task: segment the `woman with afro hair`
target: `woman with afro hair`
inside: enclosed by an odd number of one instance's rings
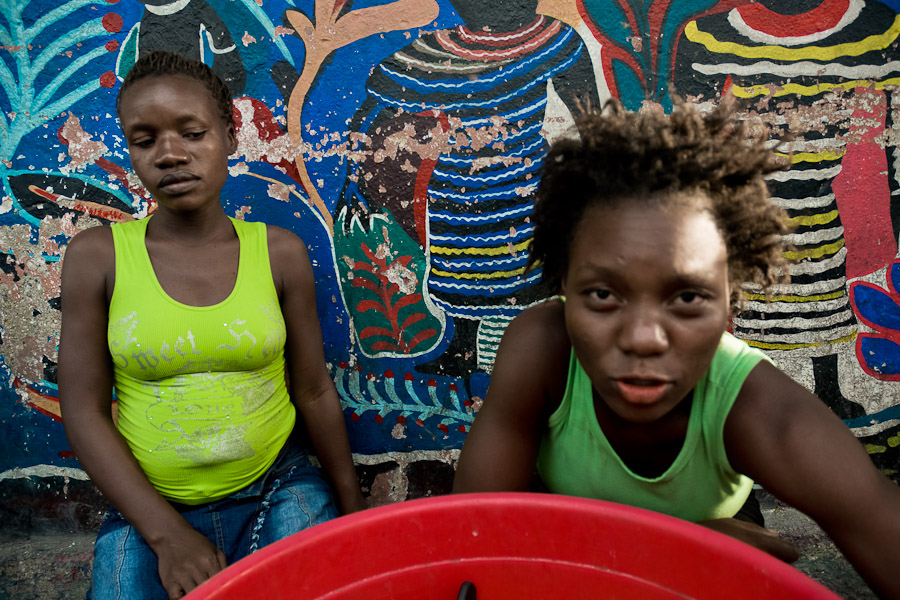
[[[900,599],[895,557],[900,556],[900,489],[877,470],[857,439],[821,401],[778,369],[766,356],[728,333],[730,318],[747,286],[762,291],[787,276],[781,237],[787,230],[785,213],[769,201],[764,176],[785,168],[771,148],[734,117],[727,101],[706,116],[681,103],[670,116],[658,111],[627,112],[615,103],[579,119],[577,135],[555,143],[546,159],[532,219],[535,227],[529,265],[542,265],[544,279],[560,296],[526,310],[510,324],[500,345],[489,391],[460,455],[454,492],[525,491],[531,488],[534,469],[550,492],[618,502],[664,513],[717,529],[789,561],[797,556],[793,548],[761,525],[738,518],[755,482],[819,522],[877,594]]]

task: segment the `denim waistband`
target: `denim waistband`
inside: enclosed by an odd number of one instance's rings
[[[274,462],[264,474],[245,487],[232,493],[225,497],[210,502],[198,504],[186,504],[168,500],[169,504],[178,511],[182,513],[200,508],[209,507],[226,500],[238,500],[262,497],[266,493],[269,483],[283,477],[293,469],[306,467],[316,468],[310,460],[308,451],[299,445],[292,435],[287,441]]]

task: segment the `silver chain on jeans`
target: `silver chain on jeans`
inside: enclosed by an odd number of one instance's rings
[[[272,483],[271,489],[267,491],[263,499],[257,521],[251,534],[251,544],[248,552],[251,554],[258,550],[259,534],[263,526],[267,514],[271,504],[271,497],[277,491],[281,484],[282,478],[280,477]],[[296,469],[296,464],[289,469],[286,477],[290,477]]]

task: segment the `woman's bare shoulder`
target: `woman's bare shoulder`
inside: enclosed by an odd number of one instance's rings
[[[564,302],[558,296],[527,308],[512,321],[507,329],[506,335],[511,338],[517,343],[527,343],[533,348],[540,348],[542,353],[568,353],[570,342],[565,323]]]
[[[80,306],[86,310],[93,299],[97,300],[97,310],[104,310],[111,298],[115,282],[115,271],[116,265],[115,250],[111,228],[106,226],[98,226],[78,232],[68,243],[62,261],[62,271],[61,290],[63,298],[81,299],[74,302],[63,302],[64,312],[70,314]]]
[[[558,298],[553,298],[524,310],[512,321],[506,331],[501,342],[492,379],[492,387],[496,379],[523,392],[522,385],[543,400],[560,397],[564,390],[571,344],[566,330],[563,301]]]
[[[97,226],[79,232],[68,242],[63,259],[64,268],[68,265],[69,270],[79,267],[91,266],[95,270],[102,269],[106,267],[114,268],[115,255],[113,238],[111,227],[105,226]]]
[[[295,251],[298,247],[302,247],[305,251],[306,247],[302,239],[292,232],[282,227],[275,225],[267,224],[266,227],[267,238],[269,243],[270,249],[280,250]]]
[[[85,248],[81,251],[113,251],[113,239],[111,226],[98,226],[82,230],[77,233],[73,236],[68,245],[68,249],[75,248]]]

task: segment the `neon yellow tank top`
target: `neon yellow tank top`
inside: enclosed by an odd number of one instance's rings
[[[746,500],[752,488],[752,480],[734,471],[728,461],[723,439],[724,424],[746,377],[761,360],[768,360],[764,354],[725,332],[709,369],[695,387],[685,442],[673,463],[660,477],[645,478],[630,470],[613,449],[599,425],[594,407],[592,383],[572,351],[566,392],[560,406],[550,417],[539,451],[537,468],[551,492],[616,502],[659,512],[694,522],[734,516]]]
[[[166,294],[155,275],[144,241],[149,218],[112,226],[115,254],[115,285],[109,309],[108,344],[113,363],[118,409],[118,428],[151,483],[167,499],[186,504],[200,504],[224,497],[254,482],[272,465],[292,430],[297,415],[286,390],[284,350],[286,330],[270,268],[265,224],[231,220],[240,242],[239,268],[234,289],[226,299],[214,306],[196,307],[179,303]]]

